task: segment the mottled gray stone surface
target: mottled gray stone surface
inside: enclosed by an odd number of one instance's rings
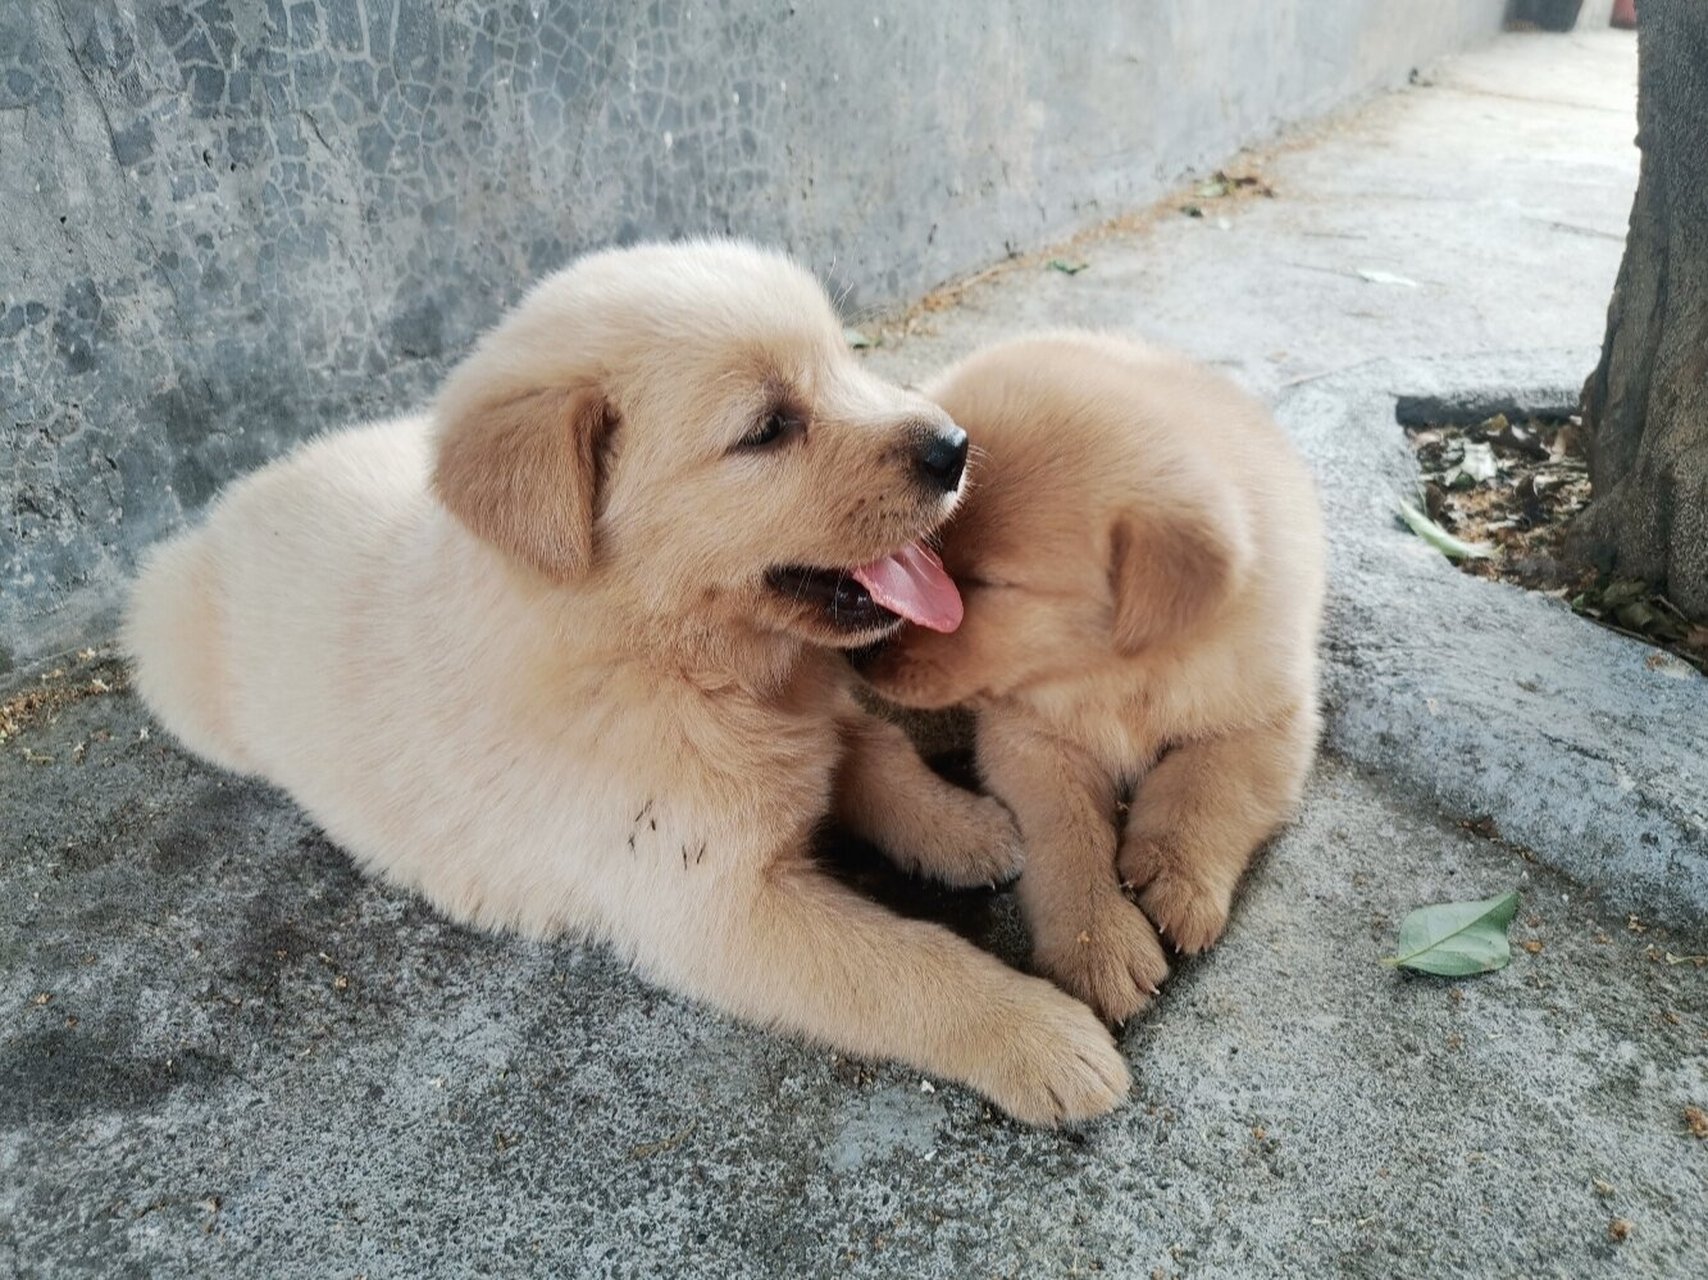
[[[490,938],[449,925],[410,897],[365,881],[276,791],[209,771],[166,743],[132,697],[107,695],[78,703],[0,760],[0,789],[26,787],[33,804],[0,834],[0,1274],[36,1278],[217,1276],[261,1280],[508,1276],[755,1280],[1141,1277],[1698,1276],[1708,1191],[1708,1144],[1688,1136],[1683,1107],[1708,1104],[1708,972],[1664,957],[1708,952],[1708,933],[1628,930],[1624,916],[1499,846],[1393,800],[1384,784],[1330,759],[1311,781],[1303,820],[1259,863],[1224,944],[1172,977],[1156,1010],[1122,1037],[1138,1083],[1125,1109],[1074,1134],[1022,1130],[966,1091],[892,1066],[871,1067],[744,1026],[646,986],[599,948]],[[1539,944],[1504,972],[1457,986],[1384,968],[1399,916],[1419,902],[1490,895],[1515,886],[1526,896],[1514,938]],[[964,924],[1016,959],[1014,903],[1007,895],[961,907]],[[1607,1235],[1615,1215],[1637,1224],[1623,1247]]]
[[[443,0],[208,0],[198,3],[8,0],[0,22],[0,668],[101,635],[137,551],[196,512],[222,483],[317,429],[413,404],[524,285],[580,250],[642,237],[728,231],[793,248],[860,307],[899,301],[948,276],[1148,200],[1189,166],[1215,162],[1243,143],[1406,75],[1411,66],[1495,31],[1503,0],[1381,1],[1240,0],[1222,4],[940,0],[508,3]]]

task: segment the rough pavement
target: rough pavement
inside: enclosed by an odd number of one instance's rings
[[[679,1276],[1498,1275],[1697,1275],[1708,1234],[1708,1143],[1690,1136],[1684,1108],[1708,1102],[1707,928],[1663,926],[1465,826],[1449,790],[1328,755],[1315,773],[1302,817],[1257,867],[1223,946],[1175,975],[1157,1010],[1124,1037],[1139,1083],[1124,1112],[1074,1134],[1022,1131],[964,1092],[755,1032],[643,986],[596,948],[484,938],[445,924],[405,896],[364,883],[277,793],[207,771],[175,750],[99,659],[72,662],[54,685],[87,695],[43,712],[0,752],[0,1268],[22,1275],[675,1275]],[[1175,341],[1273,395],[1314,393],[1386,361],[1549,347],[1538,368],[1597,341],[1634,175],[1629,37],[1510,37],[1406,92],[1279,149],[1263,167],[1278,193],[1189,219],[1167,209],[1131,232],[1079,247],[1091,268],[1075,276],[1021,265],[990,278],[874,354],[884,369],[910,377],[987,337],[1038,324],[1105,324]],[[1394,974],[1380,964],[1403,912],[1426,901],[1487,895],[1522,888],[1511,968],[1460,984]],[[1332,741],[1360,757],[1355,721],[1416,673],[1376,664],[1337,690]],[[963,899],[955,918],[1014,955],[1012,901]],[[1316,459],[1335,454],[1296,400],[1284,412]],[[1358,268],[1408,276],[1419,288],[1368,283]]]
[[[1580,375],[1595,352],[1465,356],[1443,361],[1389,361],[1284,393],[1278,413],[1316,464],[1330,539],[1331,596],[1325,630],[1327,741],[1332,748],[1447,811],[1491,819],[1501,834],[1558,869],[1604,889],[1611,903],[1684,922],[1708,919],[1708,680],[1674,655],[1584,622],[1562,601],[1464,575],[1398,523],[1394,498],[1416,492],[1417,463],[1396,418],[1481,421],[1491,413],[1563,413],[1575,406]]]

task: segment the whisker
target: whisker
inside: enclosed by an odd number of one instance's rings
[[[988,460],[989,456],[988,451],[975,444],[969,444],[964,469],[966,478],[963,482],[963,488],[967,482],[976,478],[978,472]]]
[[[833,618],[838,617],[837,603],[840,595],[840,588],[847,576],[847,569],[839,569],[831,600],[831,613]]]

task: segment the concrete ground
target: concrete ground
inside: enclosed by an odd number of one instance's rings
[[[963,1091],[749,1030],[642,985],[596,948],[490,939],[445,924],[411,899],[363,882],[285,799],[193,763],[152,727],[104,658],[71,659],[0,759],[0,1272],[33,1275],[448,1276],[502,1274],[711,1276],[1700,1275],[1708,1248],[1708,1142],[1690,1135],[1685,1107],[1708,1107],[1708,940],[1695,897],[1704,831],[1699,767],[1707,682],[1646,666],[1644,655],[1536,601],[1452,575],[1371,514],[1401,477],[1392,396],[1488,375],[1549,398],[1599,339],[1635,175],[1633,40],[1607,34],[1509,37],[1259,159],[1275,198],[1201,199],[1202,219],[1164,209],[1070,251],[1090,264],[1076,276],[1021,262],[888,328],[874,363],[909,378],[989,337],[1036,325],[1105,324],[1172,341],[1271,395],[1319,469],[1335,534],[1336,584],[1328,637],[1330,740],[1299,821],[1256,868],[1224,945],[1176,973],[1154,1013],[1124,1035],[1139,1083],[1122,1113],[1074,1133],[1023,1131]],[[1511,968],[1458,984],[1392,973],[1378,962],[1413,905],[1522,890]],[[1017,956],[1010,898],[925,896],[925,904]],[[1580,801],[1559,824],[1602,850],[1576,860],[1531,800],[1565,791]],[[1429,622],[1399,610],[1423,600],[1449,644],[1387,643]],[[1612,743],[1599,757],[1581,738],[1600,725]],[[1559,662],[1531,672],[1539,643]]]

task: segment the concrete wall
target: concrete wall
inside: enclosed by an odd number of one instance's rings
[[[192,516],[224,482],[319,428],[412,405],[527,282],[589,246],[712,230],[787,245],[864,307],[903,300],[954,274],[1151,200],[1186,170],[1354,96],[1402,81],[1412,66],[1498,30],[1505,0],[862,0],[471,2],[464,0],[136,1],[8,0],[0,19],[0,668],[104,635],[136,551]]]

